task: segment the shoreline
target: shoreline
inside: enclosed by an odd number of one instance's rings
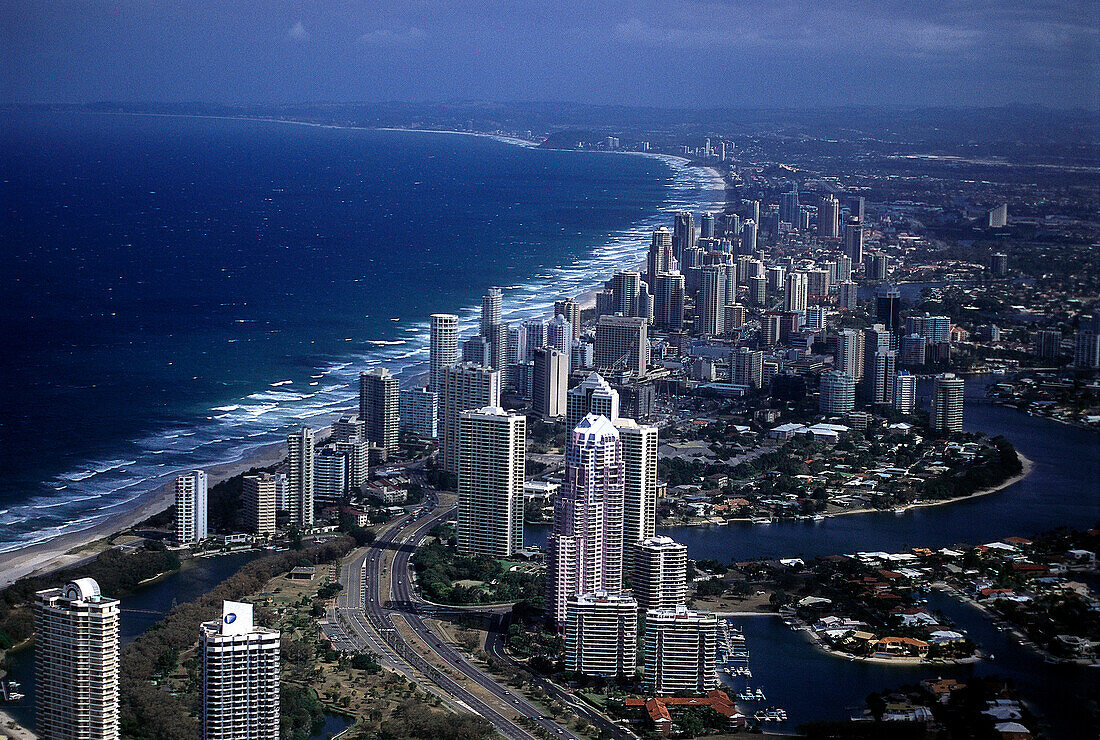
[[[164,511],[174,503],[174,474],[167,474],[158,482],[151,482],[150,488],[126,502],[117,504],[118,512],[94,524],[30,543],[0,554],[0,588],[5,588],[20,579],[32,575],[43,575],[93,559],[110,546],[104,540],[131,528],[148,518]],[[500,134],[429,129],[366,127],[320,123],[281,118],[187,114],[100,111],[91,113],[97,115],[185,118],[264,122],[327,128],[370,131],[377,130],[463,135],[489,138],[517,146],[536,147],[538,143]],[[214,462],[205,466],[211,485],[255,467],[265,467],[285,459],[285,442],[272,442],[244,452],[234,459]],[[689,160],[671,155],[642,152],[614,151],[598,152],[593,153],[642,155],[664,161],[671,166],[675,165],[695,167]],[[721,189],[724,185],[717,171],[711,167],[704,167],[697,183],[705,191]],[[575,296],[582,307],[591,308],[595,302],[595,294],[603,286],[598,285]],[[347,410],[334,410],[319,420],[326,426]],[[630,269],[630,265],[619,264],[615,269]],[[552,310],[552,299],[542,308]],[[644,259],[639,263],[644,271]]]

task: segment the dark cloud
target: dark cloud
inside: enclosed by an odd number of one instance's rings
[[[373,3],[204,0],[61,0],[38,4],[0,0],[0,100],[201,100],[231,102],[442,99],[545,100],[709,106],[876,104],[988,105],[1019,102],[1097,108],[1100,85],[1100,21],[1094,0],[907,2],[740,0],[590,0],[479,2],[436,0],[380,0]]]

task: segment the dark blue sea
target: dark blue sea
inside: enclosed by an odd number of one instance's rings
[[[683,208],[712,209],[723,197],[703,171],[652,157],[535,149],[482,137],[421,132],[369,131],[274,122],[200,118],[48,113],[8,115],[0,120],[0,263],[4,320],[0,322],[0,551],[100,521],[177,471],[231,460],[281,438],[291,424],[320,424],[351,403],[357,373],[382,362],[409,382],[427,361],[426,318],[434,311],[458,312],[470,329],[484,289],[503,286],[507,320],[542,314],[556,297],[580,294],[644,255],[650,229]]]

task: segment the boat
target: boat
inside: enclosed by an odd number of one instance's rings
[[[817,522],[824,521],[826,517],[824,515],[820,514],[815,514],[812,518],[813,521]]]
[[[755,692],[755,698],[760,701],[766,700],[766,697],[764,693],[761,688],[757,688]]]
[[[897,507],[893,509],[893,511],[895,515],[899,515],[904,514],[906,510],[905,507]]]

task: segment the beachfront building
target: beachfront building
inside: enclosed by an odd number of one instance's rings
[[[196,470],[177,477],[175,484],[176,520],[176,539],[181,544],[188,544],[205,540],[208,535],[208,481],[206,473],[201,470]]]
[[[293,524],[305,527],[312,526],[314,521],[314,441],[313,430],[308,427],[303,427],[297,432],[293,432],[288,435],[287,477],[288,497],[288,504]]]
[[[934,379],[930,418],[932,429],[951,433],[962,432],[964,391],[964,380],[951,373],[946,373],[938,376]]]
[[[465,555],[483,555],[491,557],[507,557],[523,548],[523,534],[526,422],[525,416],[508,412],[499,407],[485,407],[480,409],[463,411],[459,416],[459,433],[460,447],[458,481],[458,500],[456,532],[459,552]]]
[[[315,504],[321,508],[332,505],[342,503],[348,489],[348,471],[349,463],[348,456],[340,452],[333,445],[326,445],[319,450],[314,461],[314,471],[315,481],[314,488]]]
[[[367,441],[385,450],[387,455],[396,453],[398,449],[399,433],[399,403],[397,378],[385,368],[379,368],[361,373],[359,392],[359,419],[363,422]]]
[[[429,390],[441,395],[443,391],[443,373],[445,368],[459,362],[459,347],[458,343],[459,329],[459,319],[457,315],[439,313],[431,315],[429,359],[430,358]]]
[[[680,692],[704,693],[717,687],[716,661],[717,619],[714,614],[693,611],[682,606],[675,608],[646,611],[644,652],[645,658],[643,686],[648,694],[665,695]]]
[[[438,394],[424,387],[400,390],[399,399],[399,428],[404,433],[424,438],[432,439],[438,437],[439,403]]]
[[[651,425],[640,424],[630,418],[619,418],[613,422],[621,441],[623,465],[623,551],[624,567],[629,568],[632,561],[635,544],[654,535],[656,522],[658,427]]]
[[[243,478],[243,502],[244,518],[243,523],[245,530],[255,535],[266,536],[274,533],[276,526],[276,507],[278,482],[275,475],[268,473],[261,473],[257,475],[248,475]]]
[[[577,339],[580,337],[581,323],[581,306],[574,298],[567,298],[555,301],[554,306],[554,317],[562,316],[564,321],[568,322],[572,331],[572,339]]]
[[[567,602],[565,632],[565,667],[567,671],[593,676],[633,678],[636,664],[638,617],[638,604],[632,597],[600,591],[596,593],[572,596]]]
[[[443,428],[442,449],[443,467],[447,472],[457,475],[459,468],[459,415],[462,411],[500,405],[501,387],[501,373],[487,367],[471,363],[459,363],[444,368],[443,379],[443,405],[442,416]]]
[[[95,579],[81,578],[62,587],[36,592],[34,604],[35,646],[35,707],[36,733],[44,740],[114,740],[119,737],[119,600],[104,597]]]
[[[633,593],[640,609],[674,609],[685,603],[687,583],[687,547],[666,536],[652,536],[637,544],[633,549]]]
[[[566,456],[566,479],[554,500],[554,521],[547,547],[546,601],[551,618],[557,623],[560,630],[564,630],[568,600],[573,596],[603,590],[613,594],[620,593],[622,585],[623,504],[623,465],[620,433],[606,417],[589,414],[572,430]]]
[[[202,701],[201,724],[203,740],[278,740],[280,736],[280,632],[255,626],[252,604],[224,601],[222,619],[203,623],[200,628],[199,652],[202,660]]]

